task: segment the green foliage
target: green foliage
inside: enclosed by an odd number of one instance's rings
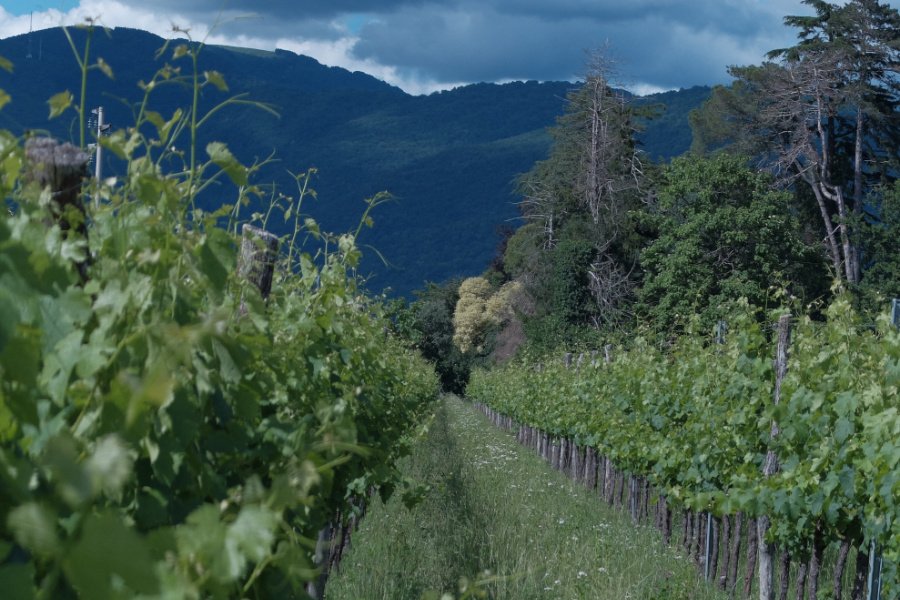
[[[209,146],[210,162],[191,162],[189,168],[167,175],[160,166],[178,157],[171,145],[195,134],[205,118],[194,107],[167,120],[142,109],[134,128],[110,134],[103,145],[128,163],[123,178],[85,185],[86,234],[61,230],[50,193],[23,178],[24,156],[18,139],[0,130],[0,194],[10,202],[0,217],[0,487],[0,580],[26,597],[58,598],[203,597],[303,597],[302,584],[316,575],[310,542],[330,519],[349,513],[351,499],[373,488],[391,489],[399,478],[393,462],[409,450],[411,426],[425,415],[438,390],[431,367],[385,332],[382,308],[360,294],[352,272],[360,257],[354,234],[334,237],[328,251],[313,255],[298,246],[290,262],[280,259],[273,295],[265,302],[255,287],[236,276],[237,238],[216,224],[232,207],[210,214],[190,208],[196,191],[226,177],[242,183],[255,170],[241,166],[224,144]],[[257,190],[252,186],[237,188],[236,206]],[[300,235],[322,236],[313,222]],[[84,281],[74,265],[87,263]]]
[[[551,252],[551,267],[548,287],[549,305],[546,311],[559,317],[562,321],[573,325],[586,323],[594,308],[588,287],[588,271],[596,249],[589,239],[565,236]]]
[[[503,267],[510,277],[517,278],[537,271],[541,257],[541,246],[543,234],[542,229],[538,223],[529,223],[516,230],[508,239],[502,259]]]
[[[874,541],[884,550],[887,592],[895,591],[900,583],[895,567],[900,551],[900,481],[897,477],[900,455],[896,442],[900,426],[897,391],[900,334],[882,314],[876,330],[863,328],[847,297],[841,297],[826,310],[827,323],[821,324],[804,317],[793,334],[787,377],[781,391],[781,404],[774,406],[773,345],[748,304],[732,307],[724,344],[712,344],[709,337],[690,330],[662,351],[641,337],[613,353],[613,361],[567,370],[557,360],[538,371],[524,363],[473,373],[467,393],[521,423],[595,447],[624,470],[648,478],[674,503],[719,514],[769,515],[772,520],[771,539],[792,550],[807,548],[816,522],[824,526],[827,540],[848,539],[860,549]],[[762,477],[762,464],[770,447],[782,463],[781,471],[771,479]],[[774,420],[781,434],[772,440],[770,428]]]
[[[900,94],[896,73],[900,58],[900,11],[886,3],[873,0],[834,4],[820,0],[806,0],[814,15],[784,17],[785,23],[798,29],[798,43],[791,47],[772,50],[763,65],[729,68],[736,81],[729,88],[718,87],[702,109],[691,114],[696,153],[721,148],[751,155],[797,191],[796,208],[818,221],[815,237],[821,239],[829,260],[829,275],[853,290],[865,280],[865,245],[871,227],[880,227],[876,218],[864,218],[876,188],[896,180],[900,142],[897,108]]]
[[[772,190],[770,177],[751,170],[740,156],[718,155],[712,158],[685,157],[675,160],[664,172],[657,212],[647,217],[658,231],[658,236],[640,255],[645,278],[639,293],[638,313],[640,318],[659,331],[670,333],[682,329],[696,315],[705,329],[726,316],[727,303],[743,297],[756,307],[767,308],[773,289],[783,289],[807,302],[828,288],[821,278],[824,269],[818,251],[803,242],[800,224],[789,212],[790,194]]]
[[[420,351],[422,356],[433,363],[444,390],[455,393],[462,393],[468,381],[471,365],[477,359],[473,356],[464,354],[453,342],[454,329],[453,316],[459,298],[458,289],[461,281],[456,280],[440,285],[430,283],[422,290],[416,292],[417,299],[410,304],[408,311],[411,331],[409,337],[413,347]]]
[[[874,223],[862,228],[861,239],[863,266],[863,277],[859,289],[860,306],[870,315],[874,315],[885,302],[892,298],[900,298],[900,250],[898,242],[900,238],[900,181],[895,181],[892,187],[883,187],[870,197],[875,213]]]

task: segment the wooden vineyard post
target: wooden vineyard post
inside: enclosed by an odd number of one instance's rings
[[[774,565],[775,545],[765,541],[765,537],[771,523],[768,515],[761,515],[757,521],[758,555],[758,571],[760,592],[759,596],[760,600],[772,600],[774,583]],[[788,351],[790,340],[790,315],[784,315],[779,318],[777,329],[777,345],[775,363],[775,381],[773,403],[779,405],[781,397],[781,387],[787,371]],[[767,452],[762,475],[767,478],[775,474],[779,468],[778,459],[771,447]],[[771,437],[773,441],[779,434],[778,424],[773,421],[771,428]]]
[[[271,291],[275,265],[279,250],[279,240],[277,236],[264,230],[245,223],[242,227],[242,238],[240,254],[238,262],[238,273],[239,277],[253,284],[259,291],[263,299],[267,299]],[[241,297],[240,314],[247,314],[247,309],[243,296]]]
[[[79,148],[69,143],[60,143],[50,137],[35,137],[27,140],[25,144],[25,152],[28,163],[27,178],[37,183],[42,188],[49,188],[52,200],[51,211],[63,234],[69,236],[75,234],[87,241],[87,218],[81,195],[82,183],[87,174],[88,155]],[[83,283],[87,280],[88,253],[85,259],[75,264]]]
[[[637,489],[635,476],[628,474],[629,492],[629,512],[633,523],[637,524],[637,513],[636,490]]]

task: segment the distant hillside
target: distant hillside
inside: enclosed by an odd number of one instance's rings
[[[281,118],[247,107],[222,110],[203,133],[202,147],[208,140],[222,140],[246,164],[275,152],[280,161],[261,174],[260,182],[274,182],[290,194],[293,185],[288,173],[316,166],[320,171],[314,182],[319,197],[305,206],[329,230],[342,231],[356,224],[364,206],[363,199],[385,189],[397,198],[377,211],[375,228],[366,232],[362,242],[378,249],[393,266],[386,270],[371,251],[362,269],[373,274],[369,287],[377,291],[387,287],[404,296],[429,281],[481,272],[488,263],[498,241],[497,228],[517,218],[512,180],[546,155],[549,143],[546,129],[562,111],[565,95],[575,84],[565,82],[492,84],[476,84],[426,96],[412,96],[367,74],[322,65],[313,59],[280,50],[274,52],[210,46],[201,54],[201,68],[222,72],[232,93],[249,92],[253,99],[274,105]],[[0,86],[14,98],[0,113],[0,127],[19,132],[29,129],[47,129],[56,136],[74,140],[77,134],[69,116],[48,123],[46,99],[65,88],[77,94],[80,84],[76,63],[61,30],[45,30],[0,41],[0,54],[15,63],[15,73],[0,72]],[[132,106],[143,96],[136,82],[149,79],[171,54],[155,59],[165,40],[143,31],[116,28],[108,35],[96,31],[91,53],[112,65],[115,81],[94,70],[89,76],[88,105],[103,105],[114,128],[133,123]],[[637,101],[666,104],[671,108],[649,124],[641,136],[644,150],[654,159],[666,159],[686,151],[691,141],[686,114],[710,93],[707,87],[646,97]],[[163,86],[151,99],[151,107],[164,115],[189,104],[189,90],[178,86]],[[226,94],[210,92],[202,101],[208,106],[225,98]],[[224,200],[208,195],[204,201],[210,205]],[[110,175],[120,166],[111,163],[104,167]],[[78,44],[82,32],[72,31]]]

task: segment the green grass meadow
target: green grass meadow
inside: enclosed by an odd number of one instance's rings
[[[546,598],[575,599],[710,599],[726,597],[703,581],[694,565],[674,548],[664,547],[656,530],[648,526],[633,526],[628,515],[609,508],[596,495],[549,468],[543,460],[515,442],[514,436],[496,429],[470,405],[454,397],[445,398],[428,433],[402,467],[405,474],[431,486],[423,501],[410,511],[397,496],[385,504],[375,498],[338,572],[331,574],[326,592],[327,600],[401,599],[479,597],[501,599]]]

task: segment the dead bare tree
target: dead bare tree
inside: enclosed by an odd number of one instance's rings
[[[555,218],[559,210],[556,206],[552,189],[539,180],[530,179],[521,182],[520,187],[524,194],[524,198],[520,201],[520,209],[529,221],[541,223],[543,230],[543,238],[542,247],[546,250],[552,249],[556,244],[555,229]]]
[[[769,58],[778,60],[758,67],[741,67],[730,70],[740,83],[733,98],[743,97],[750,111],[725,109],[735,123],[750,115],[746,136],[763,140],[762,160],[777,173],[783,182],[803,181],[812,193],[822,218],[825,245],[836,278],[852,285],[861,280],[859,240],[853,228],[866,226],[863,217],[867,191],[882,178],[895,178],[900,150],[900,113],[895,109],[900,98],[900,12],[879,0],[851,0],[842,5],[808,0],[816,15],[785,17],[786,24],[800,28],[798,45],[769,52]]]
[[[643,170],[639,155],[633,143],[634,130],[631,125],[625,99],[621,93],[610,86],[610,79],[614,71],[614,65],[601,50],[591,54],[588,70],[582,95],[575,99],[583,103],[589,134],[585,142],[586,147],[582,155],[583,166],[582,171],[583,180],[580,184],[584,201],[595,223],[603,222],[612,228],[610,237],[614,237],[621,222],[621,212],[623,208],[622,193],[638,189]]]
[[[593,318],[593,324],[597,329],[604,325],[614,325],[623,321],[631,316],[629,300],[633,298],[636,285],[632,275],[637,264],[633,264],[627,270],[624,265],[608,254],[601,251],[596,260],[592,263],[588,272],[590,292],[599,309],[598,313]]]
[[[813,193],[821,215],[825,231],[824,242],[837,277],[852,284],[859,282],[859,259],[849,231],[850,224],[843,186],[835,178],[835,164],[832,121],[844,103],[842,83],[841,56],[836,53],[815,52],[779,65],[770,62],[764,65],[757,92],[761,99],[756,127],[766,133],[776,152],[774,156],[765,156],[769,166],[784,184],[789,184],[799,179],[805,183]]]

